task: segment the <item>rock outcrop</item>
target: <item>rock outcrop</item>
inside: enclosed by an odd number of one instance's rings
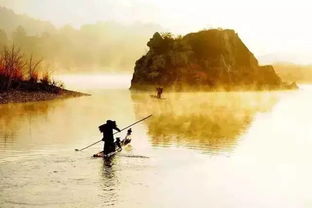
[[[156,32],[147,44],[149,51],[136,62],[133,77],[131,83],[131,89],[153,89],[157,86],[161,86],[168,89],[179,90],[190,90],[188,89],[207,90],[221,89],[225,90],[248,89],[258,90],[265,89],[272,89],[295,88],[296,86],[289,86],[281,81],[281,80],[275,72],[272,66],[259,66],[257,59],[255,57],[244,44],[234,30],[211,29],[189,34],[175,38],[168,34],[160,34]]]

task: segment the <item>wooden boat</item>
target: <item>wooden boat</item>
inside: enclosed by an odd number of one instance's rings
[[[127,134],[123,140],[120,140],[119,136],[114,143],[115,143],[115,151],[108,154],[104,154],[104,152],[102,151],[93,155],[93,157],[96,157],[109,158],[119,152],[122,151],[122,147],[126,146],[127,145],[131,142],[131,136],[132,130],[130,129],[132,128],[128,129]]]
[[[162,97],[159,98],[158,96],[154,95],[150,95],[151,98],[160,99],[161,100],[162,99],[166,99]]]

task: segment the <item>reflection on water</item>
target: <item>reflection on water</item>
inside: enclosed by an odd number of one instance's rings
[[[99,95],[65,100],[58,100],[33,103],[0,105],[0,130],[3,146],[14,145],[26,150],[30,148],[36,148],[40,145],[45,146],[73,145],[74,140],[81,140],[89,137],[90,139],[100,137],[96,127],[107,119],[114,119],[118,121],[120,127],[126,126],[136,119],[132,118],[133,110],[138,120],[152,113],[154,115],[142,123],[146,125],[152,144],[158,146],[184,146],[199,149],[210,152],[229,151],[234,147],[239,137],[249,126],[257,113],[270,111],[278,100],[278,93],[258,92],[236,92],[224,93],[220,92],[210,93],[206,92],[200,93],[167,93],[165,99],[159,100],[152,97],[146,92],[130,92],[126,90],[111,90]]]
[[[0,155],[20,157],[22,152],[29,155],[29,151],[56,150],[67,148],[73,149],[82,147],[100,139],[101,135],[97,127],[108,119],[116,119],[121,127],[128,125],[133,119],[132,110],[129,104],[130,100],[128,90],[113,90],[111,91],[105,91],[97,92],[97,95],[89,97],[83,97],[32,103],[12,104],[0,105]],[[116,100],[124,100],[116,106]]]
[[[104,192],[105,196],[104,205],[107,206],[113,206],[118,200],[118,177],[116,171],[116,167],[113,165],[115,157],[112,158],[107,160],[103,160],[103,168],[101,169],[103,178],[103,186],[102,188]]]
[[[243,207],[265,208],[310,208],[312,204],[310,193],[312,171],[311,167],[312,131],[311,127],[312,111],[311,88],[291,92],[187,93],[165,93],[163,100],[154,99],[147,93],[130,93],[127,89],[119,90],[115,89],[92,90],[93,96],[36,103],[0,105],[0,207],[53,207],[100,207],[121,208],[125,207],[146,208],[198,207],[239,208]],[[102,138],[97,126],[107,119],[115,119],[121,128],[152,113],[153,117],[133,127],[132,147],[126,148],[109,163],[105,163],[101,158],[91,158],[92,155],[102,149],[102,143],[81,152],[75,152],[74,148],[81,148]]]
[[[257,112],[262,112],[269,111],[274,105],[278,101],[278,97],[276,93],[259,92],[232,92],[226,93],[218,92],[206,93],[208,92],[198,93],[167,93],[165,99],[159,100],[150,97],[149,93],[139,93],[135,92],[131,93],[134,104],[136,113],[138,118],[150,113],[154,115],[147,121],[148,131],[154,145],[181,145],[203,149],[210,151],[217,151],[232,148],[235,144],[238,138],[248,127],[252,121]]]
[[[32,130],[32,126],[37,126],[37,123],[47,121],[48,117],[48,112],[53,110],[55,106],[61,104],[57,101],[50,101],[46,102],[33,103],[17,104],[8,104],[0,106],[0,131],[4,138],[8,138],[9,140],[13,140],[17,134],[28,135],[25,131],[29,131],[30,135]]]

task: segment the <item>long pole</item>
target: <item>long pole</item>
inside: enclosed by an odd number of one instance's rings
[[[122,131],[132,126],[133,126],[138,123],[143,121],[152,116],[152,114],[140,120],[135,122],[136,123],[132,123],[132,124],[127,126],[120,130],[120,132],[116,132],[112,135],[114,135],[121,132]],[[75,149],[75,151],[81,151],[90,147],[102,141],[103,140],[98,140],[100,141],[97,141],[81,149]]]

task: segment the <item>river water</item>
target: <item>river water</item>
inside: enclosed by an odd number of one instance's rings
[[[164,99],[159,100],[151,97],[151,93],[130,92],[127,88],[129,84],[129,76],[118,77],[114,76],[104,79],[63,76],[64,83],[70,88],[92,93],[92,96],[34,103],[0,105],[0,207],[123,207],[148,208],[171,207],[260,208],[291,208],[312,207],[311,187],[312,130],[312,87],[306,85],[295,91],[273,92],[230,92],[164,93]],[[101,143],[81,152],[75,152],[74,148],[81,148],[102,138],[97,127],[108,119],[114,119],[121,128],[152,113],[151,118],[133,127],[132,143],[110,161],[90,157],[103,148]],[[124,137],[125,131],[119,135]]]

